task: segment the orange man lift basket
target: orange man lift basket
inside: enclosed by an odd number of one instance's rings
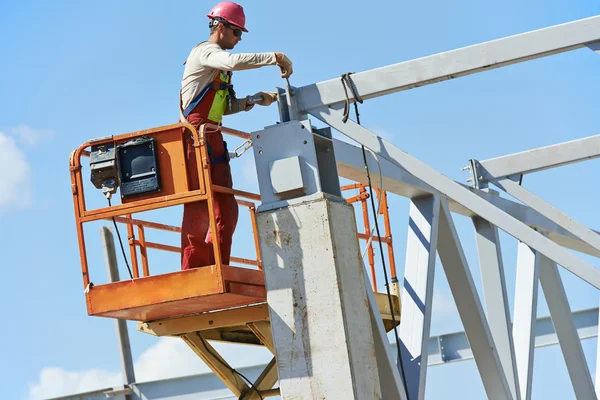
[[[71,179],[84,286],[89,315],[144,321],[194,314],[217,309],[223,309],[265,301],[266,296],[255,228],[254,236],[257,252],[257,260],[231,258],[238,263],[254,265],[256,269],[243,268],[222,264],[217,239],[214,243],[215,265],[183,271],[150,276],[146,248],[154,248],[179,252],[180,248],[145,242],[144,227],[178,232],[180,228],[132,219],[131,214],[198,201],[207,201],[209,213],[211,231],[216,233],[213,206],[215,192],[232,193],[237,197],[260,200],[258,195],[211,184],[208,153],[204,141],[205,132],[218,127],[206,124],[199,132],[190,125],[176,124],[159,128],[105,138],[85,143],[72,153],[70,161]],[[83,226],[86,222],[110,219],[114,217],[117,222],[123,222],[127,224],[130,241],[133,279],[93,286],[89,273]],[[121,204],[88,211],[85,200],[81,158],[85,155],[93,157],[100,154],[92,168],[92,175],[96,174],[105,185],[103,189],[111,188],[111,179],[120,179],[114,171],[128,169],[127,162],[136,163],[149,155],[135,148],[136,144],[146,147],[155,155],[148,172],[137,173],[138,177],[160,177],[160,187],[135,195],[122,197]],[[200,186],[199,190],[191,190],[187,173],[184,144],[184,135],[193,135],[197,159],[203,162],[197,163]],[[221,127],[224,132],[248,140],[249,134]],[[254,203],[238,199],[238,204],[249,207],[254,227]],[[140,277],[135,246],[139,246],[142,260],[142,277]],[[123,161],[123,156],[127,151],[131,154],[137,152],[137,158]],[[140,183],[141,179],[133,182],[137,187],[148,185],[148,181]],[[139,240],[134,240],[134,224],[138,227]],[[121,181],[122,193],[127,182]]]

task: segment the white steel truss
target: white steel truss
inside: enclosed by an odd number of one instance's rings
[[[552,320],[577,398],[595,399],[596,395],[557,267],[559,265],[600,290],[600,270],[567,249],[572,249],[598,257],[600,253],[600,237],[597,232],[574,220],[523,188],[515,180],[520,175],[600,156],[600,136],[543,149],[481,162],[471,160],[474,189],[452,180],[347,117],[340,109],[355,101],[368,99],[538,58],[586,47],[596,52],[600,51],[600,15],[580,20],[351,75],[349,91],[338,78],[298,88],[279,89],[282,124],[267,129],[272,138],[298,128],[310,132],[309,114],[365,147],[372,155],[368,157],[375,187],[380,178],[385,190],[411,198],[408,245],[403,290],[402,322],[400,326],[402,376],[406,379],[406,395],[411,400],[424,398],[426,366],[430,364],[429,328],[430,324],[435,254],[439,256],[465,330],[465,334],[488,397],[494,399],[530,399],[533,358],[536,339],[536,313],[539,281],[547,300]],[[452,211],[471,217],[475,228],[486,303],[485,310],[476,290],[452,217]],[[515,292],[517,309],[511,322],[498,233],[498,228],[519,241],[518,284]],[[332,140],[339,175],[365,183],[363,159],[360,148]],[[381,385],[392,383],[399,398],[404,396],[404,385],[390,368],[390,362],[377,359]],[[317,162],[306,161],[317,179],[310,182],[312,188],[322,189],[331,183],[317,178],[323,157]],[[489,181],[525,204],[519,204],[503,198],[485,188]],[[284,210],[294,202],[303,202],[303,196],[297,196],[270,205]],[[259,176],[262,191],[270,189],[270,180],[279,176],[270,171],[271,176]],[[371,323],[374,338],[383,337],[382,324]],[[329,322],[311,315],[314,329]],[[301,161],[291,144],[284,155]],[[318,382],[323,377],[301,375],[310,382]],[[285,123],[294,119],[302,120],[302,126]],[[304,196],[314,202],[318,192]],[[291,258],[302,257],[302,250],[298,249]],[[301,184],[296,188],[304,190],[308,187]],[[385,381],[384,376],[390,376],[391,383]],[[294,290],[294,283],[285,287]]]

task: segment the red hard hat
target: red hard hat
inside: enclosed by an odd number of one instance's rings
[[[227,22],[240,28],[245,32],[249,32],[245,27],[245,20],[246,20],[243,8],[242,6],[236,3],[232,2],[219,2],[206,16],[212,19],[221,18]]]

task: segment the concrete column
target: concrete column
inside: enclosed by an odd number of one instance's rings
[[[272,329],[282,398],[287,399],[377,399],[382,398],[363,267],[360,259],[354,210],[341,199],[331,199],[326,197],[258,213],[257,218]]]

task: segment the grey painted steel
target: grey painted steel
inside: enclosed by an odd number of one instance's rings
[[[600,42],[594,42],[596,43],[592,43],[586,46],[588,47],[588,48],[600,55]]]
[[[236,399],[222,382],[211,372],[200,374],[168,379],[132,384],[135,400],[141,399],[146,400],[152,399],[187,400],[197,399],[212,400]],[[455,332],[429,338],[429,351],[428,366],[438,366],[448,363],[472,360],[473,356],[468,341],[464,332]],[[600,309],[595,308],[580,310],[573,313],[573,319],[580,339],[583,340],[597,337],[598,327],[598,318]],[[539,348],[559,344],[550,316],[538,318],[536,325],[535,347]],[[111,391],[113,388],[102,388],[95,391],[54,398],[53,400],[106,400],[105,392]],[[256,380],[266,365],[236,368],[252,381]],[[388,354],[395,354],[395,343],[389,343],[388,348]],[[125,397],[117,397],[112,400],[123,400]]]
[[[54,397],[46,400],[108,400],[106,399],[115,400],[126,400],[125,395],[120,395],[113,397],[108,397],[105,393],[112,391],[112,388],[106,388],[94,391],[58,397]],[[139,397],[133,397],[133,400],[139,400]]]
[[[472,74],[542,57],[582,48],[586,45],[600,40],[600,15],[584,19],[482,43],[425,57],[354,74],[352,78],[359,93],[364,100]],[[339,78],[297,88],[294,96],[301,111],[310,113],[324,105],[330,106],[343,103],[346,99],[342,84]]]
[[[491,182],[498,187],[554,222],[594,248],[600,251],[600,235],[579,222],[570,217],[549,203],[537,196],[515,182],[509,179],[498,179]]]
[[[496,207],[459,184],[443,175],[434,169],[384,140],[372,132],[349,119],[346,124],[342,122],[342,113],[337,110],[322,108],[313,112],[313,115],[376,153],[378,157],[386,159],[428,184],[446,197],[454,200],[512,236],[526,243],[531,247],[544,254],[563,267],[595,287],[600,289],[600,271],[590,264],[582,260],[502,210]]]
[[[545,296],[554,327],[556,331],[560,346],[564,356],[567,367],[577,399],[597,399],[593,383],[578,334],[572,316],[567,297],[556,263],[544,256],[540,254],[540,283]]]
[[[282,398],[339,398],[350,399],[381,398],[379,376],[368,304],[353,207],[342,200],[320,199],[257,213],[257,220],[271,325]]]
[[[206,373],[132,384],[132,400],[236,400],[238,399],[215,374],[210,372]],[[124,396],[120,395],[115,397],[107,397],[106,393],[112,391],[112,388],[104,388],[94,391],[55,398],[51,400],[125,400]],[[252,382],[256,381],[266,365],[235,368]]]
[[[305,122],[292,121],[287,123],[268,127],[260,131],[252,133],[253,148],[257,171],[258,181],[263,204],[274,204],[278,202],[284,205],[288,204],[286,200],[290,198],[321,192],[321,183],[318,175],[317,160],[314,147],[313,136],[310,130],[310,125]],[[286,175],[284,170],[272,171],[271,164],[275,161],[292,158],[297,157],[301,162],[301,176],[303,189],[301,193],[297,191],[287,196],[278,196],[275,192],[277,182],[272,182],[272,174],[278,174],[283,181]]]
[[[116,319],[115,323],[120,352],[121,366],[123,381],[125,385],[131,384],[135,382],[135,375],[127,324],[125,320]],[[111,229],[106,227],[101,227],[101,237],[108,277],[110,282],[116,282],[120,281],[116,254],[113,235]],[[124,397],[128,400],[131,400],[131,394]]]
[[[597,342],[597,347],[596,362],[595,383],[596,394],[599,398],[600,396],[600,344],[598,340]],[[595,313],[597,318],[600,318],[600,309],[599,311]]]
[[[558,225],[529,207],[518,203],[456,182],[455,183],[483,198],[484,200],[514,217],[530,227],[547,234],[550,239],[561,246],[600,258],[600,252],[576,237]],[[410,198],[433,194],[441,196],[440,192],[411,175],[396,164],[383,158],[379,157],[383,178],[383,186],[386,191]],[[363,183],[367,183],[367,178],[363,162],[361,149],[356,146],[334,139],[334,148],[339,175],[344,178]],[[379,172],[378,167],[372,155],[367,152],[367,158],[372,178],[373,187],[379,187]],[[451,211],[468,217],[473,217],[478,215],[454,200],[449,199],[449,204]]]
[[[441,261],[463,325],[474,355],[475,361],[478,369],[487,395],[489,399],[513,399],[486,318],[468,265],[446,201],[442,200],[440,206],[440,213],[438,239],[438,253]]]
[[[288,206],[305,200],[304,196],[313,196],[313,198],[322,198],[322,193],[341,196],[339,180],[333,155],[333,145],[332,140],[314,132],[308,121],[292,121],[274,125],[252,133],[252,140],[259,186],[262,202],[257,211],[259,211]],[[289,167],[276,168],[277,164],[288,162],[293,160],[299,161],[299,174],[288,174]],[[282,192],[277,192],[279,187],[287,186],[291,178],[295,178],[295,190],[286,190]]]
[[[376,355],[382,399],[391,399],[408,400],[403,382],[400,377],[399,371],[395,364],[396,357],[391,354],[397,354],[397,350],[395,342],[390,344],[372,288],[369,284],[365,285],[367,298],[369,303],[369,313],[375,347],[375,351]],[[365,282],[369,282],[369,277],[366,268],[363,268]]]
[[[511,317],[506,288],[506,284],[498,229],[482,218],[474,217],[473,222],[475,228],[476,240],[486,308],[486,314],[492,336],[494,340],[511,393],[515,399],[519,399],[520,395],[514,353],[513,339],[511,332]]]
[[[440,197],[429,195],[423,197],[411,199],[409,217],[404,278],[404,288],[402,294],[402,321],[400,328],[401,354],[410,400],[424,399],[427,368],[429,337],[430,333],[434,278],[439,220]]]
[[[595,158],[600,156],[600,135],[591,137],[572,141],[487,160],[482,162],[477,162],[478,167],[474,178],[481,182],[489,181],[495,185],[557,224],[600,252],[600,234],[590,229],[583,224],[573,219],[550,204],[513,181],[516,175],[530,173]]]
[[[516,272],[514,319],[512,331],[517,369],[521,398],[527,400],[531,399],[534,359],[534,353],[536,333],[536,319],[538,300],[540,257],[538,253],[523,242],[519,242]]]
[[[429,338],[429,366],[438,366],[447,363],[464,361],[473,359],[473,354],[466,336],[464,332],[456,332],[433,337]],[[572,317],[576,327],[580,340],[590,339],[598,336],[598,308],[593,308],[574,312]],[[548,316],[539,318],[535,322],[535,334],[534,336],[535,348],[557,345],[558,341],[551,318]]]
[[[527,174],[596,158],[600,156],[600,135],[585,138],[534,149],[481,161],[478,161],[481,168],[480,181],[489,181],[513,175]]]

